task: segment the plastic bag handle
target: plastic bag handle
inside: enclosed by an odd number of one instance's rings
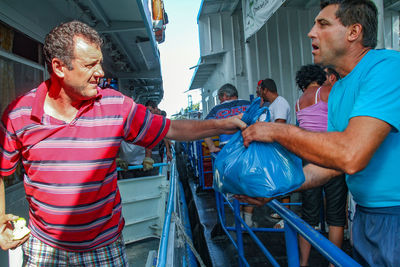
[[[254,115],[252,119],[251,124],[252,124],[256,123],[260,116],[266,111],[266,115],[267,114],[265,121],[264,119],[264,122],[269,122],[270,120],[270,111],[268,107],[262,107],[258,109]]]

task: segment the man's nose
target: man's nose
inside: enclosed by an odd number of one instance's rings
[[[307,35],[309,38],[313,39],[315,36],[315,23],[313,27],[312,27]]]
[[[102,68],[101,64],[97,64],[95,68],[96,68],[94,74],[94,76],[99,78],[104,77],[104,72]]]

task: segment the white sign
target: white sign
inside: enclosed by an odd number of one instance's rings
[[[268,20],[285,1],[286,0],[243,0],[244,27],[245,41],[249,38],[259,30]]]

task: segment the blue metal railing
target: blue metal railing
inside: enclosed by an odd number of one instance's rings
[[[178,176],[175,160],[172,160],[171,164],[170,185],[169,193],[164,222],[163,228],[160,240],[157,263],[157,267],[163,267],[167,265],[167,263],[170,264],[167,256],[170,254],[167,249],[174,249],[174,238],[170,239],[171,228],[171,224],[174,223],[173,214],[179,213],[176,209],[177,204],[181,201],[182,203],[180,216],[182,216],[182,220],[184,223],[184,230],[187,235],[190,239],[192,236],[190,226],[189,217],[186,204],[182,185],[179,181]],[[186,248],[185,253],[182,257],[182,262],[185,263],[189,262],[191,266],[196,267],[197,263],[195,258],[189,246],[186,243]],[[175,153],[172,147],[171,147],[174,159],[175,157]],[[180,199],[181,200],[176,199],[178,194]],[[173,241],[172,245],[169,242],[171,240]],[[180,188],[177,188],[179,183]]]
[[[160,244],[159,249],[157,266],[162,267],[166,266],[168,244],[169,236],[171,221],[172,214],[175,210],[175,202],[174,204],[176,185],[176,170],[174,162],[171,169],[170,186],[170,187],[168,200],[164,222],[163,229],[161,236]]]
[[[117,171],[123,171],[130,170],[143,169],[143,165],[131,165],[129,166],[125,169],[123,169],[119,167],[117,167]],[[162,167],[165,166],[170,165],[167,163],[155,163],[154,165],[153,163],[153,168],[159,168],[159,173],[161,176],[162,172]]]
[[[228,200],[226,196],[216,191],[216,200],[218,216],[223,230],[227,235],[238,252],[239,260],[239,266],[249,266],[244,254],[244,250],[242,236],[242,232],[246,231],[261,250],[268,260],[274,266],[280,266],[277,262],[255,234],[254,232],[285,232],[285,237],[288,265],[290,267],[295,266],[299,266],[298,242],[297,238],[298,234],[302,235],[305,239],[329,261],[337,266],[360,266],[356,261],[332,243],[320,233],[315,230],[295,214],[274,199],[267,205],[281,216],[284,221],[284,229],[264,228],[250,228],[240,216],[240,205],[244,205],[247,203],[240,203],[236,200]],[[230,227],[226,226],[225,211],[225,205],[227,205],[233,210],[235,221],[235,227]],[[233,231],[236,233],[236,239],[229,233]],[[292,203],[292,205],[299,205],[299,203]]]
[[[315,248],[326,258],[332,263],[336,266],[361,266],[356,262],[348,255],[341,250],[328,240],[321,234],[305,222],[295,214],[281,205],[277,200],[273,200],[267,205],[271,208],[277,212],[285,221],[285,230],[287,226],[291,230],[298,233],[301,235]],[[296,237],[296,245],[297,243],[297,235]]]
[[[204,140],[200,140],[196,142],[197,151],[199,151],[199,154],[197,164],[198,164],[199,182],[200,187],[204,190],[212,189],[212,186],[210,186],[206,185],[206,176],[207,174],[211,174],[211,176],[213,172],[212,168],[213,163],[212,162],[212,155],[203,155],[203,147],[202,142],[203,144]],[[204,168],[204,163],[207,161],[211,163],[211,169],[206,171]]]
[[[162,175],[162,170],[164,166],[170,166],[171,172],[169,183],[170,184],[167,204],[163,226],[162,235],[161,233],[159,249],[157,259],[157,266],[162,267],[166,266],[167,260],[168,250],[171,244],[169,244],[169,238],[173,213],[175,212],[176,202],[175,200],[177,195],[176,191],[177,191],[176,187],[178,182],[176,166],[175,167],[175,162],[173,159],[172,163],[157,163],[153,164],[153,168],[159,168],[159,174]],[[188,257],[188,260],[191,264],[191,266],[198,266],[192,252],[187,245],[186,255],[183,257]],[[121,171],[142,169],[144,165],[137,165],[133,166],[128,166],[125,170],[117,166],[117,171]],[[189,236],[191,236],[190,228],[190,224],[185,224],[185,229]],[[187,216],[187,217],[184,221],[188,223],[188,214],[183,214]],[[186,205],[184,205],[184,212],[187,211]],[[182,191],[179,195],[184,198],[184,195],[182,196]],[[183,261],[186,262],[186,260]]]
[[[193,238],[191,230],[191,226],[189,218],[188,209],[186,202],[185,195],[182,183],[180,181],[179,183],[179,197],[180,201],[182,204],[182,219],[184,222],[185,231],[190,239],[192,240]],[[189,245],[187,243],[186,245],[186,253],[190,267],[197,267],[197,262],[195,257]]]
[[[285,236],[288,266],[299,266],[299,261],[297,233],[301,235],[317,250],[329,261],[336,266],[361,266],[348,255],[332,243],[321,234],[310,226],[290,210],[286,208],[277,200],[273,200],[267,204],[268,206],[281,216],[285,223],[284,229],[262,228],[250,228],[240,216],[240,203],[236,200],[231,201],[227,199],[225,195],[216,192],[217,207],[219,219],[222,227],[238,251],[239,256],[244,255],[243,241],[241,240],[242,232],[246,231],[261,250],[273,266],[279,266],[279,265],[255,234],[256,231],[271,232],[284,232]],[[225,204],[229,206],[233,210],[235,218],[235,227],[227,227],[225,221],[223,209]],[[245,258],[240,257],[240,261],[239,266],[249,266]],[[235,230],[237,238],[236,241],[229,233]]]
[[[197,152],[194,156],[189,154],[189,159],[193,160],[192,161],[191,163],[193,167],[194,167],[196,171],[195,175],[198,176],[199,180],[199,185],[202,190],[207,190],[212,189],[212,186],[208,185],[206,182],[206,176],[209,174],[213,175],[213,157],[214,153],[210,153],[209,155],[204,155],[203,151],[205,151],[205,147],[203,150],[203,143],[205,143],[204,140],[197,140],[199,141],[191,142],[195,147]],[[204,162],[209,162],[211,165],[211,169],[207,170],[205,170]],[[214,137],[213,141],[218,141],[219,139]],[[188,153],[193,153],[191,152],[195,149],[186,151]]]

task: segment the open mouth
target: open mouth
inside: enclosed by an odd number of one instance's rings
[[[313,52],[316,52],[314,51],[319,50],[319,46],[318,46],[314,44],[312,44]]]

